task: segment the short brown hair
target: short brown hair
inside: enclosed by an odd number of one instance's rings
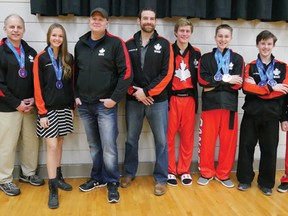
[[[217,26],[215,32],[215,36],[216,36],[219,30],[222,29],[226,29],[230,31],[232,36],[233,30],[233,29],[230,25],[226,24],[221,24]]]
[[[178,19],[174,27],[174,33],[176,33],[178,31],[179,27],[184,26],[190,26],[191,28],[191,34],[193,31],[193,27],[194,29],[192,22],[185,18],[182,18]]]
[[[273,39],[273,42],[274,46],[277,40],[277,38],[274,34],[267,30],[265,30],[261,32],[257,35],[256,40],[256,45],[258,45],[258,43],[262,40],[267,40],[271,38]]]
[[[140,10],[138,14],[138,17],[141,21],[142,12],[145,11],[152,11],[155,15],[155,19],[156,17],[156,13],[154,9],[150,8],[144,8]]]

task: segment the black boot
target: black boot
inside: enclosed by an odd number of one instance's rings
[[[62,172],[61,167],[57,167],[57,174],[58,184],[58,188],[59,188],[66,191],[70,191],[72,190],[72,186],[70,184],[66,183],[62,175]]]
[[[58,186],[57,182],[58,182],[57,178],[53,178],[55,179],[49,179],[49,194],[48,207],[52,209],[58,208],[59,204],[58,199]]]

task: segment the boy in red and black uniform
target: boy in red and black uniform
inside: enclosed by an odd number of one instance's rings
[[[174,33],[178,40],[173,44],[174,58],[174,75],[168,87],[168,92],[170,99],[169,103],[168,124],[168,133],[167,137],[168,141],[168,184],[173,186],[177,185],[176,175],[180,175],[182,184],[185,185],[192,185],[192,179],[190,175],[190,168],[194,144],[194,132],[195,114],[197,111],[198,98],[197,83],[197,73],[198,61],[201,56],[199,49],[192,47],[189,41],[193,31],[193,26],[191,22],[184,18],[180,18],[175,25]],[[180,132],[180,141],[178,163],[176,166],[175,143],[175,136],[178,131]]]
[[[237,178],[239,182],[238,189],[244,191],[251,187],[251,183],[255,175],[253,169],[253,165],[255,146],[259,140],[260,156],[259,173],[257,181],[259,189],[266,195],[271,195],[275,182],[276,165],[277,155],[277,150],[279,138],[279,121],[281,118],[282,109],[284,100],[284,96],[288,91],[288,82],[287,65],[275,59],[272,54],[272,50],[275,46],[277,39],[271,32],[266,30],[257,35],[256,42],[259,53],[258,58],[246,66],[244,79],[243,90],[246,95],[243,107],[244,111],[244,115],[241,124],[238,162],[237,171]]]
[[[203,86],[202,101],[202,111],[200,123],[199,140],[199,169],[201,175],[197,182],[199,185],[206,185],[214,178],[226,187],[234,187],[233,183],[230,179],[230,173],[233,167],[235,156],[237,140],[238,122],[238,115],[237,111],[238,103],[238,91],[242,86],[242,80],[244,65],[242,56],[232,51],[228,47],[232,39],[232,29],[229,25],[223,24],[216,28],[215,39],[217,46],[212,52],[203,55],[200,60],[198,78],[199,84]],[[219,134],[220,146],[218,160],[218,166],[214,168],[214,158],[216,141]]]

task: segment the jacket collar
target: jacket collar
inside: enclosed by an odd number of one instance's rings
[[[27,42],[22,39],[21,42],[22,45],[25,52],[29,51],[31,49],[29,45],[28,46]],[[7,46],[5,42],[7,39],[7,37],[4,38],[3,37],[0,43],[0,46],[3,46],[4,45],[7,51],[12,52],[12,50]]]
[[[90,31],[86,33],[79,38],[79,40],[88,45],[89,45],[89,39],[91,36],[91,31]],[[105,35],[100,39],[99,40],[101,41],[105,39],[107,35],[108,31],[107,33],[107,30],[105,30]]]
[[[177,41],[175,41],[175,42],[172,46],[173,48],[174,56],[178,55],[179,54],[180,54],[180,49],[177,44]],[[180,55],[184,56],[185,56],[189,50],[191,50],[189,51],[193,50],[193,48],[191,44],[189,42],[188,45],[183,53],[183,54]]]
[[[139,31],[135,33],[133,37],[137,42],[138,43],[139,42],[140,44],[141,36],[141,31]],[[158,34],[156,30],[154,30],[154,32],[150,39],[151,40],[149,41],[154,40],[158,37]]]

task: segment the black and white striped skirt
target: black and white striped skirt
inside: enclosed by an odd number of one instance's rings
[[[38,137],[49,138],[56,138],[58,137],[67,135],[69,133],[73,132],[73,125],[72,114],[70,109],[63,109],[59,110],[52,110],[47,113],[47,115],[49,123],[49,127],[47,128],[43,128],[40,123],[40,119],[38,115],[37,124],[37,135]]]

